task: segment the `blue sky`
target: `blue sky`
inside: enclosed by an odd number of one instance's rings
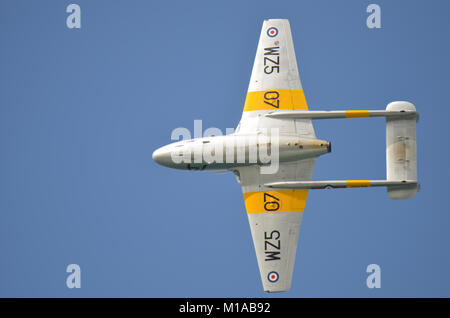
[[[366,27],[368,1],[82,1],[73,1],[81,6],[82,27],[77,31],[66,27],[68,1],[5,1],[0,2],[0,297],[66,297],[450,297],[450,215],[448,205],[448,133],[450,69],[449,1],[380,1],[382,28],[375,30]],[[240,119],[262,22],[268,18],[289,18],[301,77],[309,107],[313,110],[352,109],[382,109],[393,100],[408,100],[415,104],[421,116],[417,127],[418,167],[421,190],[411,201],[392,201],[383,189],[310,191],[302,224],[291,292],[273,295],[263,293],[241,190],[232,174],[194,173],[167,169],[154,163],[151,156],[154,149],[170,142],[171,131],[178,126],[193,129],[194,119],[203,119],[203,127],[234,128]],[[318,159],[313,179],[383,179],[385,175],[385,125],[382,119],[315,121],[316,136],[333,142],[333,152]],[[366,266],[379,263],[382,273],[381,289],[366,288]],[[66,288],[66,265],[80,264],[82,288]]]

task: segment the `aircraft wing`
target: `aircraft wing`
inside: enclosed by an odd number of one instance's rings
[[[285,19],[273,19],[264,21],[260,36],[242,116],[241,120],[236,133],[241,134],[253,133],[263,129],[278,128],[281,134],[297,134],[305,138],[316,138],[311,118],[284,120],[277,118],[272,118],[264,116],[269,113],[280,113],[295,110],[308,110],[298,70],[289,21]]]
[[[265,186],[265,184],[295,180],[311,181],[316,158],[286,163],[280,163],[278,171],[273,174],[262,174],[259,165],[238,168],[235,172],[242,189],[264,290],[268,292],[286,291],[290,289],[298,240],[299,229],[307,197],[308,190],[302,189],[289,190]],[[296,110],[308,110],[298,71],[290,27],[288,20],[275,19],[264,21],[260,37],[242,117],[236,134],[256,134],[265,129],[278,128],[280,134],[298,135],[304,138],[315,138],[315,133],[310,118],[290,119],[271,117],[265,115]]]
[[[290,190],[265,187],[264,184],[271,182],[280,182],[288,180],[311,180],[316,158],[312,158],[290,163],[281,163],[278,172],[274,174],[260,174],[259,166],[250,166],[239,168],[235,173],[242,188],[244,198],[262,282],[264,290],[268,292],[276,292],[285,291],[290,289],[297,247],[299,230],[309,190]]]

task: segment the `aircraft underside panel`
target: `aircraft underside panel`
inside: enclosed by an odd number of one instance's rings
[[[281,182],[289,180],[311,180],[316,157],[295,162],[281,164],[277,173],[273,174],[261,174],[258,166],[243,167],[236,170],[236,176],[242,188],[244,200],[252,235],[262,282],[265,291],[270,292],[286,291],[290,289],[297,247],[299,230],[308,195],[308,190],[288,189],[280,189],[264,186],[268,182]]]
[[[244,107],[238,133],[246,134],[259,132],[264,133],[264,129],[278,128],[281,134],[296,134],[306,138],[316,138],[311,119],[289,120],[271,118],[264,116],[269,113],[299,110],[307,111],[308,107],[300,79],[291,31],[288,20],[282,19],[269,19],[263,23]]]
[[[292,278],[297,246],[299,230],[303,212],[266,212],[264,213],[254,213],[248,214],[249,221],[261,277],[264,291],[269,292],[278,292],[290,290]]]

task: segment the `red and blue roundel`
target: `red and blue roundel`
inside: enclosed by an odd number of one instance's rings
[[[267,31],[267,35],[270,37],[274,37],[278,35],[278,29],[274,27],[270,27]]]
[[[269,281],[269,282],[274,283],[278,281],[279,277],[278,273],[274,271],[273,271],[269,273],[267,277]]]

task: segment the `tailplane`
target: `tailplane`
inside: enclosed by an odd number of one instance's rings
[[[316,112],[306,111],[293,111],[278,113],[269,113],[266,116],[282,119],[323,119],[346,118],[375,117],[386,117],[386,180],[336,180],[314,181],[287,181],[267,183],[264,185],[271,188],[290,189],[319,189],[342,188],[371,187],[387,187],[388,196],[392,199],[407,199],[413,197],[419,189],[417,174],[416,126],[418,115],[415,106],[411,103],[403,101],[398,101],[388,104],[385,111],[331,111],[327,112],[321,111]]]

